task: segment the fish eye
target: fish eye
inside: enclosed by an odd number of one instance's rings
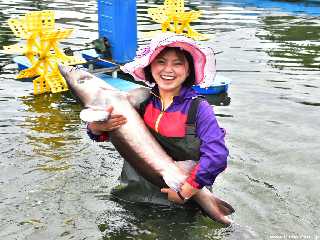
[[[82,77],[78,79],[77,80],[77,84],[83,84],[89,79],[86,77]]]

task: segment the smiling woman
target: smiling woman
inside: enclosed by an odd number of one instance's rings
[[[205,81],[205,76],[209,72],[205,72],[206,66],[215,65],[215,62],[210,62],[205,53],[194,41],[183,36],[169,33],[153,38],[148,47],[141,50],[137,57],[132,62],[121,67],[124,71],[149,84],[153,84],[150,97],[142,103],[138,109],[144,121],[152,134],[168,154],[177,162],[182,162],[191,160],[195,162],[188,171],[188,178],[181,184],[177,186],[171,183],[175,180],[168,175],[164,174],[163,178],[168,187],[162,188],[161,192],[166,194],[169,201],[179,204],[183,204],[190,198],[198,199],[198,196],[206,186],[211,186],[219,174],[226,169],[228,152],[224,142],[225,131],[219,127],[212,108],[207,101],[199,96],[191,87],[195,84],[199,84]],[[89,136],[93,139],[106,139],[105,134],[122,126],[106,120],[104,123],[93,122],[88,125]],[[229,224],[230,220],[220,216],[219,221]],[[148,189],[152,189],[144,180],[140,185]],[[228,214],[234,211],[229,205]],[[100,132],[99,136],[93,133]],[[145,191],[150,195],[154,193]]]

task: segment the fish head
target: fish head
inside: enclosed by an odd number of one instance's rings
[[[81,101],[84,106],[92,106],[97,105],[97,107],[101,107],[106,104],[105,97],[108,90],[114,91],[115,89],[107,83],[81,68],[63,65],[59,64],[58,67],[60,72],[66,81],[69,87],[74,94]]]
[[[86,71],[81,68],[77,67],[58,64],[58,68],[61,74],[65,79],[69,87],[74,88],[76,85],[84,83],[92,78],[93,75]]]

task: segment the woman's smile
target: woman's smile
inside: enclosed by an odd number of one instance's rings
[[[160,74],[160,77],[165,80],[174,80],[175,78],[175,76],[163,74]]]

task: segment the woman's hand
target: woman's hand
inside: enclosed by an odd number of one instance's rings
[[[183,204],[185,203],[179,196],[176,191],[175,191],[170,188],[162,188],[161,191],[163,193],[165,193],[169,196],[167,196],[169,201],[179,204]]]
[[[92,122],[88,124],[88,127],[92,133],[96,135],[101,135],[103,132],[107,132],[112,131],[118,128],[127,122],[127,120],[123,115],[117,114],[116,115],[112,114],[113,108],[112,106],[109,107],[105,110],[110,113],[110,117],[107,121],[99,122]]]
[[[189,183],[185,182],[182,186],[179,192],[179,193],[178,193],[170,188],[162,188],[161,191],[163,193],[167,193],[168,195],[168,200],[179,204],[184,204],[186,201],[199,192],[199,189],[193,188]],[[180,197],[179,195],[180,194]]]

